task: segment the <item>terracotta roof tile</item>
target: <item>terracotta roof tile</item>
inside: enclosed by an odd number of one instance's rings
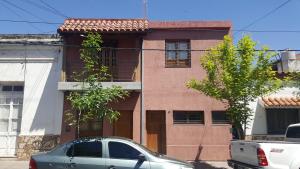
[[[121,31],[125,32],[132,31],[138,31],[136,32],[144,31],[148,29],[148,21],[143,19],[82,19],[78,18],[78,19],[71,18],[65,20],[63,25],[62,25],[58,28],[58,32],[60,33],[67,32],[82,32],[93,31],[106,32]]]
[[[145,31],[149,29],[206,29],[210,28],[223,30],[224,29],[229,30],[232,26],[230,21],[150,21],[143,19],[91,19],[75,18],[71,18],[65,20],[64,24],[59,27],[58,30],[59,33],[70,32],[85,32],[89,31],[108,32],[116,32],[114,31],[123,32],[130,32],[134,31],[137,32],[141,32]]]
[[[266,108],[267,107],[283,107],[296,106],[300,106],[300,98],[298,97],[264,97],[263,96],[262,101]]]

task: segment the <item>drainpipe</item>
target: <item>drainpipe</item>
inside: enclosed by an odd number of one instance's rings
[[[143,86],[144,80],[144,52],[143,48],[144,44],[143,42],[143,38],[141,38],[140,43],[140,56],[141,72],[140,70],[141,78],[141,90],[140,109],[141,113],[140,111],[140,142],[142,145],[146,145],[145,138],[145,117],[144,100],[144,84]]]

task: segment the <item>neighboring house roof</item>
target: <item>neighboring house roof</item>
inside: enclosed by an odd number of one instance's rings
[[[213,29],[222,30],[224,29],[229,30],[231,27],[231,21],[150,21],[143,19],[93,19],[75,18],[65,19],[63,26],[62,24],[58,29],[58,33],[76,33],[92,31],[101,32],[143,32],[150,29]]]
[[[298,106],[296,107],[300,106],[300,98],[298,97],[264,97],[263,96],[262,101],[265,107],[289,107]]]
[[[60,33],[69,32],[83,32],[94,31],[99,32],[97,31],[104,32],[115,32],[113,31],[122,32],[132,32],[137,31],[135,32],[144,31],[149,28],[148,27],[148,21],[144,19],[91,19],[75,18],[65,19],[63,26],[62,24],[58,29],[59,34]]]
[[[9,44],[17,45],[18,44],[22,45],[26,44],[31,45],[50,44],[61,44],[62,42],[62,41],[61,37],[57,34],[1,34],[0,37],[0,42],[1,46],[3,43],[4,45]]]

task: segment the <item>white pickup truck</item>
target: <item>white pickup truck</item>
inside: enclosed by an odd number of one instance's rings
[[[265,141],[259,140],[251,141],[239,140],[235,140],[231,141],[230,148],[230,153],[231,159],[227,161],[229,166],[235,169],[257,169],[255,168],[262,169],[300,169],[300,123],[288,126],[285,137],[285,141]]]

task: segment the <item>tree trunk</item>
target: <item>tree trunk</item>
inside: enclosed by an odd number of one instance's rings
[[[77,139],[80,138],[80,126],[81,114],[81,110],[79,110],[77,121],[77,136],[76,137]]]
[[[238,139],[243,140],[245,139],[245,131],[242,127],[242,125],[239,125],[237,128]]]

